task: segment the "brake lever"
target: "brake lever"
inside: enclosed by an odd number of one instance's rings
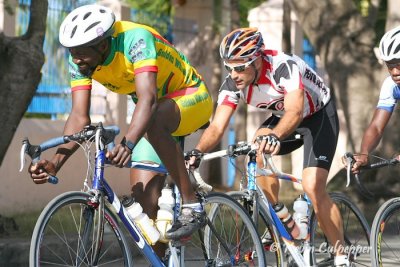
[[[23,144],[21,148],[20,155],[20,167],[19,172],[22,172],[23,168],[24,170],[25,161],[26,163],[25,155],[27,147],[28,146],[26,142],[23,142]]]

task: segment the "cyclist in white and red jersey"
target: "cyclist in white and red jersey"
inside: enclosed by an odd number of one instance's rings
[[[329,89],[321,77],[300,58],[296,56],[273,50],[265,50],[263,39],[260,32],[255,28],[240,28],[229,33],[222,41],[220,47],[220,55],[229,74],[220,89],[218,100],[218,105],[211,123],[201,137],[195,149],[190,152],[193,156],[189,162],[193,167],[197,167],[199,163],[199,154],[203,152],[209,152],[221,139],[238,104],[240,99],[248,104],[272,113],[255,133],[253,141],[259,143],[259,152],[275,154],[287,154],[304,144],[303,174],[303,188],[311,200],[321,226],[333,246],[339,248],[344,245],[341,217],[338,209],[332,202],[325,188],[329,171],[336,148],[339,130],[339,126],[336,108]],[[259,178],[258,182],[272,204],[278,203],[279,183],[277,179],[267,179]],[[348,260],[343,250],[337,249],[335,263],[339,266],[348,264]],[[304,140],[282,143],[284,139],[294,139],[294,134],[301,134]],[[258,164],[262,166],[261,157],[258,157]]]
[[[115,16],[109,8],[98,5],[84,5],[70,12],[60,26],[59,39],[61,44],[70,51],[69,68],[71,84],[72,108],[64,129],[64,134],[71,134],[81,130],[90,123],[90,100],[93,79],[111,91],[120,94],[131,95],[136,105],[129,127],[122,140],[112,151],[108,151],[107,156],[115,165],[122,167],[141,152],[134,149],[145,143],[144,136],[149,141],[168,170],[182,195],[183,202],[181,214],[165,236],[170,239],[180,239],[189,235],[204,225],[206,216],[190,182],[180,146],[173,138],[190,134],[208,122],[212,112],[212,99],[202,78],[186,57],[161,36],[154,28],[127,21],[116,21]],[[131,169],[131,182],[136,199],[140,202],[146,212],[153,218],[157,209],[157,201],[164,179],[154,179],[146,175],[138,175]],[[60,147],[50,161],[44,160],[30,167],[31,177],[35,183],[47,183],[48,173],[54,175],[77,148],[77,144],[68,144]]]
[[[386,125],[387,125],[394,110],[395,105],[400,98],[400,26],[398,26],[385,33],[380,42],[379,50],[381,59],[385,62],[390,75],[386,77],[381,87],[380,92],[379,100],[372,119],[363,136],[360,151],[355,157],[356,161],[352,169],[353,173],[358,173],[360,166],[366,165],[368,162],[368,154],[376,148],[384,132]]]

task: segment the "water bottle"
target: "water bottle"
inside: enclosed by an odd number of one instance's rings
[[[293,206],[294,214],[293,213],[293,218],[299,228],[300,234],[298,238],[296,239],[304,239],[307,237],[308,231],[308,204],[306,200],[303,195],[300,195],[299,197],[295,199]]]
[[[283,203],[278,203],[273,206],[273,208],[280,219],[289,233],[293,238],[297,239],[300,233],[299,229],[293,218],[286,207]]]
[[[160,234],[160,241],[166,243],[169,241],[165,237],[166,232],[172,227],[173,220],[174,216],[174,212],[173,210],[175,202],[173,195],[172,189],[167,185],[167,186],[163,188],[161,192],[161,196],[159,197],[158,202],[159,209],[157,213],[157,215],[156,226]]]
[[[140,228],[141,232],[149,244],[153,245],[160,239],[160,234],[154,225],[154,221],[149,218],[147,214],[143,213],[143,209],[139,203],[135,201],[132,197],[124,196],[122,200],[122,205],[126,208],[129,218],[136,223],[136,225]]]

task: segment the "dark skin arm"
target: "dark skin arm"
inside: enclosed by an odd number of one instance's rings
[[[368,127],[363,136],[360,151],[360,155],[355,156],[355,162],[352,168],[352,173],[359,173],[360,166],[365,166],[368,162],[368,154],[376,148],[383,134],[384,130],[390,119],[392,113],[382,109],[376,109],[374,113],[373,117]]]
[[[231,107],[226,105],[219,105],[216,110],[213,118],[209,126],[204,132],[201,137],[198,144],[195,148],[204,153],[208,152],[214,148],[220,141],[225,131],[229,124],[230,119],[233,114],[235,110]],[[189,165],[191,166],[195,164],[196,158],[192,156],[189,161]]]
[[[36,184],[46,183],[48,179],[48,174],[55,175],[71,155],[75,152],[78,147],[77,143],[71,142],[71,143],[59,146],[55,154],[51,160],[42,159],[38,163],[31,165],[28,171],[31,175],[31,177]],[[80,90],[72,92],[72,109],[64,127],[63,135],[67,135],[75,133],[83,129],[83,127],[90,124],[90,117],[89,115],[91,90]]]
[[[144,72],[136,75],[135,80],[136,92],[138,99],[130,124],[128,131],[125,135],[126,139],[135,144],[141,139],[146,132],[157,108],[157,87],[156,82],[157,74],[153,72]],[[107,157],[111,160],[113,164],[119,167],[122,167],[130,161],[131,155],[131,151],[126,147],[120,144],[117,144],[113,151],[107,153]]]

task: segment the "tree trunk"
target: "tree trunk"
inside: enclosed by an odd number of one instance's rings
[[[48,2],[41,0],[32,0],[30,8],[30,21],[27,32],[23,35],[19,37],[9,37],[0,32],[0,82],[1,86],[0,95],[0,112],[1,116],[0,123],[2,130],[0,133],[0,165],[2,161],[15,132],[32,98],[41,79],[41,75],[40,71],[44,62],[43,44],[45,35],[47,12]]]

